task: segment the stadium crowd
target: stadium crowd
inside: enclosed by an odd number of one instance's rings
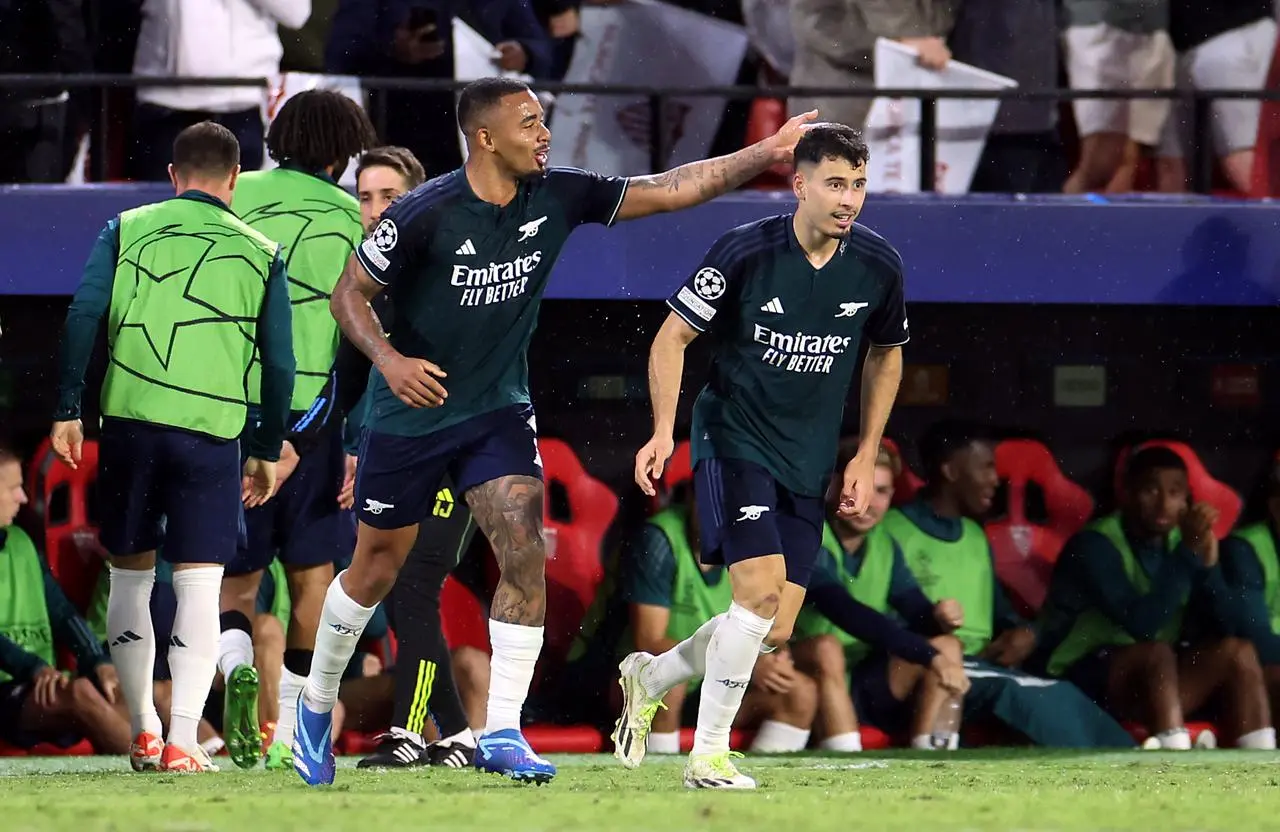
[[[1272,0],[922,0],[888,5],[867,0],[683,0],[675,5],[745,28],[752,44],[736,78],[741,85],[867,88],[873,86],[872,50],[877,37],[893,38],[917,50],[921,65],[940,71],[953,59],[1006,76],[1026,87],[1120,90],[1195,89],[1259,90],[1267,85],[1277,38]],[[17,0],[0,7],[0,73],[130,72],[143,77],[275,77],[287,71],[384,78],[454,78],[453,18],[463,20],[494,45],[492,68],[538,80],[564,80],[582,31],[582,6],[574,0],[480,0],[423,3],[412,0],[249,0],[204,4],[151,0],[106,4],[91,0],[51,3]],[[971,189],[996,192],[1185,191],[1193,114],[1182,100],[1081,100],[1068,104],[1041,99],[1005,102],[993,127]],[[211,117],[233,130],[246,148],[245,169],[261,167],[266,96],[261,88],[142,87],[112,91],[105,113],[118,140],[108,149],[114,178],[163,181],[166,150],[180,128]],[[9,182],[65,182],[101,102],[92,89],[50,87],[3,91],[0,132],[17,151],[0,161],[0,179]],[[454,121],[455,97],[451,93],[373,89],[367,94],[384,140],[413,150],[431,177],[461,163],[460,146],[448,132],[429,128]],[[1250,194],[1260,106],[1256,100],[1215,101],[1206,134],[1218,160],[1217,183],[1224,193]],[[729,102],[713,151],[732,151],[774,117],[745,101]],[[835,122],[862,125],[871,97],[788,100],[791,114],[817,107]],[[590,0],[586,5],[608,5],[617,0]]]

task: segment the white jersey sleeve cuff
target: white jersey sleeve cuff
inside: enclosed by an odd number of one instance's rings
[[[705,333],[705,322],[699,323],[697,318],[686,309],[669,299],[666,302],[669,308],[683,320],[692,328],[699,333]]]
[[[388,282],[382,275],[382,271],[389,266],[389,261],[377,248],[370,237],[356,247],[355,254],[358,261],[373,280],[381,285],[388,286]]]

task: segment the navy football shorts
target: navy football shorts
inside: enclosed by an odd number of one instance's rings
[[[541,458],[538,450],[533,407],[526,403],[489,412],[424,436],[399,436],[365,430],[361,438],[355,488],[355,508],[359,521],[374,528],[390,530],[416,525],[431,515],[439,487],[446,473],[454,480],[456,495],[464,495],[472,487],[505,476],[520,475],[543,479]]]
[[[284,565],[302,568],[336,562],[350,555],[355,541],[351,512],[340,509],[337,502],[345,472],[345,459],[341,431],[333,430],[323,443],[301,458],[296,469],[276,495],[265,504],[245,511],[246,545],[226,568],[227,575],[241,575],[266,569],[277,554]]]
[[[148,423],[104,418],[99,448],[98,497],[100,505],[100,541],[113,556],[129,556],[161,548],[163,557],[171,563],[225,564],[234,557],[243,538],[240,453],[238,440],[220,440],[206,435]]]
[[[745,460],[713,458],[699,461],[694,471],[694,485],[701,538],[701,561],[706,564],[727,565],[762,556],[781,554],[785,558],[787,582],[806,588],[814,569],[821,545],[824,511],[822,499],[797,494],[776,481],[771,473],[762,466]]]

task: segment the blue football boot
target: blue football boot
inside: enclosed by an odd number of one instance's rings
[[[556,767],[535,753],[521,732],[516,729],[504,729],[480,736],[474,765],[480,771],[504,775],[518,782],[541,784],[551,781],[556,775]]]
[[[307,707],[304,697],[300,692],[297,705],[297,721],[292,746],[293,766],[299,775],[310,786],[333,784],[336,766],[332,741],[332,712],[318,713]]]

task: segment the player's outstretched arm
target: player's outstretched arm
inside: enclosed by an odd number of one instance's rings
[[[674,425],[683,373],[685,350],[699,333],[679,315],[671,312],[652,342],[649,358],[649,386],[654,418],[654,435],[638,453],[636,458],[635,479],[642,491],[650,497],[657,493],[652,481],[661,478],[664,468],[674,449]]]
[[[75,469],[81,455],[83,433],[80,419],[85,377],[101,323],[110,305],[119,246],[119,219],[114,217],[100,233],[93,246],[84,268],[82,278],[67,312],[59,350],[59,370],[58,397],[51,434],[51,446],[56,455],[65,463]]]
[[[393,347],[370,303],[386,286],[371,276],[354,253],[350,258],[331,296],[330,305],[331,312],[348,340],[368,358],[384,377],[393,393],[403,402],[412,407],[437,407],[444,403],[448,393],[437,379],[446,377],[445,372],[431,362],[421,358],[404,356]]]
[[[689,208],[709,201],[739,187],[777,164],[790,164],[795,147],[800,138],[817,116],[816,110],[791,118],[775,135],[732,154],[686,164],[663,173],[629,178],[626,192],[618,213],[619,221]]]

